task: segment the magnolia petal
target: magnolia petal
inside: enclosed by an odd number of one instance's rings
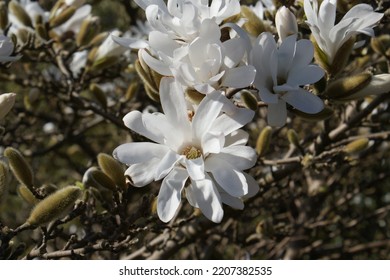
[[[223,217],[224,212],[223,211],[221,198],[212,180],[208,177],[203,180],[199,180],[197,181],[191,180],[191,185],[187,186],[186,192],[187,198],[190,197],[188,200],[199,207],[203,214],[210,220],[216,223],[220,223]]]
[[[255,78],[256,72],[255,68],[251,65],[247,65],[229,69],[227,69],[222,81],[221,85],[223,86],[235,88],[244,88],[252,84]]]
[[[277,71],[278,77],[286,77],[289,75],[289,71],[292,63],[296,48],[296,41],[297,35],[295,34],[289,36],[283,40],[277,52],[278,62],[277,67]],[[274,84],[278,84],[276,83],[274,81]]]
[[[241,129],[234,131],[230,134],[225,137],[225,145],[226,147],[230,146],[241,145],[246,145],[246,144],[248,141],[249,137],[249,133]]]
[[[224,59],[224,64],[225,64],[227,68],[232,68],[239,64],[243,58],[245,54],[245,48],[241,38],[234,38],[223,42],[222,46],[223,46],[225,56]]]
[[[112,39],[118,44],[124,47],[134,49],[139,49],[146,48],[149,46],[148,42],[142,39],[136,38],[127,38],[111,35]]]
[[[242,173],[234,169],[229,163],[224,161],[217,156],[209,156],[205,162],[205,167],[206,171],[211,172],[216,182],[230,195],[236,197],[240,197],[244,195],[248,192],[248,188],[245,177]]]
[[[219,159],[230,164],[234,169],[239,170],[245,170],[253,167],[256,162],[257,158],[255,150],[249,146],[239,146],[235,145],[237,146],[232,146],[224,147],[218,155],[214,155]]]
[[[278,95],[272,92],[268,89],[264,87],[261,84],[259,88],[256,84],[257,88],[258,87],[259,92],[259,96],[262,101],[268,104],[276,104],[278,101],[279,100]]]
[[[324,106],[324,104],[322,100],[317,96],[303,89],[298,89],[300,90],[292,91],[288,92],[281,97],[282,99],[297,109],[305,113],[311,114],[315,114],[318,113],[323,110]]]
[[[165,222],[169,222],[174,216],[177,210],[181,200],[181,193],[185,185],[185,183],[188,178],[188,174],[186,170],[182,168],[174,168],[165,178],[162,183],[158,196],[157,203],[157,213],[161,221]]]
[[[301,68],[293,68],[289,73],[288,79],[287,80],[287,84],[292,85],[298,86],[299,85],[303,85],[315,83],[323,77],[325,73],[323,69],[318,66],[314,65],[308,65]]]
[[[177,162],[179,161],[180,157],[179,155],[178,155],[174,152],[170,150],[165,155],[161,160],[155,171],[155,175],[154,176],[156,181],[161,179],[165,177],[172,169]]]
[[[224,133],[224,135],[227,135],[238,129],[242,127],[248,123],[253,119],[255,112],[251,110],[244,108],[239,108],[235,107],[234,113],[228,114],[226,113],[219,116],[215,121],[210,129],[212,131],[220,131]]]
[[[224,134],[221,132],[208,132],[203,135],[202,140],[202,150],[204,155],[206,155],[210,153],[219,153],[224,145],[225,139]]]
[[[187,159],[186,157],[185,162],[186,168],[191,179],[194,180],[202,180],[205,178],[204,165],[204,161],[202,157],[198,157],[200,158],[192,159]]]
[[[242,210],[244,209],[244,204],[240,198],[235,197],[231,196],[228,194],[224,192],[223,192],[221,193],[220,194],[222,203],[223,203],[235,209]]]
[[[148,66],[160,74],[166,76],[171,76],[172,74],[170,69],[168,65],[161,61],[153,57],[147,52],[143,49],[140,49],[139,51],[142,58]]]
[[[170,38],[168,34],[163,33],[159,31],[151,31],[149,34],[149,45],[150,45],[152,49],[157,50],[169,56],[173,56],[173,51],[181,46],[179,44]]]
[[[199,106],[192,121],[192,130],[194,138],[200,140],[204,134],[208,131],[219,114],[222,108],[223,104],[220,100],[222,99],[222,93],[215,91],[206,96],[202,101]]]
[[[139,163],[131,165],[125,172],[125,175],[129,176],[131,179],[133,184],[137,187],[141,187],[145,186],[153,181],[154,181],[154,171],[158,165],[160,160],[156,158],[146,162]]]
[[[285,125],[287,117],[287,111],[286,104],[284,100],[279,99],[277,103],[269,103],[268,106],[267,121],[270,126],[281,127]]]
[[[300,68],[304,66],[306,66],[313,60],[314,52],[314,48],[313,44],[310,40],[304,39],[302,39],[296,42],[296,50],[292,64],[292,69],[296,68]]]
[[[154,158],[160,158],[158,159],[164,158],[165,154],[169,152],[169,148],[163,145],[158,144],[154,143],[144,142],[137,142],[135,143],[126,143],[119,146],[113,151],[113,156],[121,162],[129,165],[139,163],[145,162],[149,161]]]
[[[258,193],[259,189],[259,185],[257,181],[250,175],[247,173],[243,172],[244,177],[245,176],[248,186],[248,192],[243,198],[245,199],[250,198],[254,196]]]

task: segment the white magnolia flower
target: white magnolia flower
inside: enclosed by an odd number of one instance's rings
[[[318,4],[317,0],[304,0],[304,8],[307,19],[307,23],[311,30],[316,42],[323,52],[327,55],[329,65],[333,62],[336,54],[343,44],[355,34],[360,33],[370,36],[374,36],[373,28],[384,15],[381,13],[374,12],[372,7],[367,4],[359,4],[355,6],[345,14],[343,18],[335,25],[337,0],[324,0],[318,9]]]
[[[7,37],[4,35],[0,34],[0,63],[7,62],[15,61],[19,59],[20,59],[21,56],[11,56],[14,50],[14,45],[11,39]]]
[[[277,12],[275,18],[275,23],[276,27],[279,37],[279,41],[283,40],[287,37],[291,35],[298,34],[298,26],[297,21],[295,16],[289,9],[284,6],[282,6]]]
[[[198,37],[186,46],[178,47],[174,41],[161,32],[155,31],[150,34],[150,45],[159,50],[160,59],[155,59],[147,52],[141,50],[142,59],[154,70],[163,75],[173,75],[179,83],[187,87],[191,87],[204,94],[208,94],[221,87],[242,88],[249,86],[253,82],[255,75],[255,70],[253,66],[249,65],[241,65],[246,52],[245,45],[242,38],[235,38],[227,40],[223,43],[220,41],[221,33],[218,25],[212,20],[207,19],[202,22]]]
[[[254,112],[247,109],[238,108],[218,91],[209,94],[202,101],[191,119],[189,117],[183,92],[173,78],[163,78],[160,85],[160,91],[161,103],[164,113],[142,113],[138,111],[133,111],[124,116],[124,122],[127,127],[155,142],[126,143],[120,146],[113,152],[115,158],[124,163],[130,165],[125,174],[129,176],[135,186],[142,187],[153,181],[157,181],[163,179],[158,197],[157,208],[158,215],[162,221],[166,222],[172,219],[181,201],[181,194],[184,189],[188,201],[193,206],[199,208],[207,218],[215,222],[220,222],[223,217],[222,203],[242,209],[243,204],[240,198],[246,195],[252,195],[258,190],[258,185],[252,177],[243,171],[253,166],[256,161],[256,154],[252,147],[245,146],[249,134],[239,129],[253,118]]]
[[[314,50],[312,43],[308,40],[302,40],[296,41],[296,35],[292,35],[284,39],[278,47],[271,33],[265,32],[260,35],[254,45],[250,57],[250,64],[254,65],[256,69],[256,76],[254,84],[258,90],[261,100],[268,104],[268,123],[273,126],[284,126],[287,115],[286,103],[305,113],[314,114],[320,112],[324,107],[322,100],[301,87],[302,86],[316,82],[324,75],[324,71],[317,65],[310,64],[313,58]]]
[[[122,46],[117,44],[113,39],[113,37],[114,36],[118,37],[120,33],[117,29],[111,32],[113,36],[108,36],[99,47],[97,51],[96,52],[94,59],[96,61],[105,57],[118,57],[128,50]]]
[[[16,96],[16,94],[14,93],[5,93],[0,95],[0,120],[4,118],[7,113],[11,110],[15,102]]]

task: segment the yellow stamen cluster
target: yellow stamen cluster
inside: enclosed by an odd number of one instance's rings
[[[187,146],[182,150],[181,154],[186,156],[187,159],[195,159],[201,157],[202,154],[200,149],[199,151],[199,149],[192,146]]]

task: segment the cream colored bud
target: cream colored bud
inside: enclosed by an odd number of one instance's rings
[[[254,111],[256,111],[258,108],[258,101],[254,94],[251,93],[251,92],[244,90],[241,94],[241,99],[246,107]]]
[[[362,138],[355,140],[345,146],[343,149],[344,152],[349,154],[356,153],[360,152],[367,148],[369,143],[369,139],[367,138]]]
[[[295,16],[289,9],[284,6],[282,6],[277,12],[275,18],[275,23],[279,37],[279,41],[283,40],[287,37],[291,35],[298,34],[298,28],[297,21]]]
[[[19,151],[11,147],[7,147],[4,152],[4,155],[8,158],[10,167],[13,173],[19,182],[25,185],[30,189],[32,189],[34,185],[34,177],[32,169],[23,156]]]
[[[123,190],[127,189],[126,183],[126,179],[124,174],[124,170],[121,164],[111,156],[107,154],[103,153],[99,153],[97,157],[99,167],[103,170],[103,172],[109,176],[115,183],[118,186]]]
[[[256,144],[256,150],[257,154],[261,157],[268,151],[270,144],[272,132],[272,128],[269,126],[268,126],[263,129],[262,130],[259,135]]]
[[[107,98],[105,93],[101,87],[97,84],[96,83],[92,83],[89,88],[94,98],[99,102],[101,106],[105,109],[107,108]]]
[[[4,118],[7,115],[14,105],[16,97],[16,94],[14,93],[5,93],[0,95],[0,120]]]
[[[77,46],[86,46],[90,44],[91,42],[99,32],[100,30],[99,18],[97,17],[88,17],[82,22],[79,33],[77,35],[76,40]]]
[[[357,75],[349,76],[336,80],[328,85],[324,94],[328,97],[332,99],[347,98],[351,96],[368,85],[372,79],[372,75],[369,73],[362,73]]]
[[[52,28],[58,27],[68,21],[75,13],[77,9],[75,8],[76,7],[70,6],[66,8],[57,15],[49,19],[49,26]]]
[[[38,226],[47,224],[56,219],[66,215],[68,211],[72,208],[77,199],[81,196],[82,190],[78,187],[73,186],[69,186],[55,192],[44,199],[38,203],[32,211],[30,215],[25,224],[32,226]]]
[[[32,20],[28,14],[25,10],[24,7],[17,2],[13,0],[10,2],[9,3],[8,8],[17,19],[25,26],[33,28]]]
[[[5,2],[6,1],[0,1],[0,28],[1,30],[5,30],[7,28],[8,24],[8,13],[7,6]]]
[[[20,197],[26,202],[31,205],[36,205],[40,200],[36,198],[30,190],[24,185],[21,185],[17,188],[17,192]]]

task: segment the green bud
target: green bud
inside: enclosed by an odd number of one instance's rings
[[[272,128],[269,126],[267,126],[261,131],[257,139],[256,146],[256,150],[257,154],[261,157],[268,151],[270,144],[271,137],[272,133]]]
[[[107,107],[107,100],[106,95],[102,88],[97,84],[95,83],[91,83],[89,89],[90,90],[94,98],[96,98],[96,99],[105,110]]]
[[[93,71],[99,71],[107,68],[117,63],[119,58],[115,56],[105,56],[93,62],[91,69]]]
[[[0,160],[0,201],[4,196],[7,190],[8,186],[8,179],[9,173],[7,164],[4,161]]]
[[[10,2],[9,3],[8,8],[23,25],[33,28],[32,20],[25,10],[23,6],[22,6],[17,2],[13,0]]]
[[[126,183],[126,179],[125,177],[123,168],[121,164],[111,156],[107,154],[103,153],[99,153],[97,157],[99,167],[103,170],[103,172],[109,176],[115,183],[117,185],[123,190],[127,189]]]
[[[8,13],[7,6],[5,2],[6,1],[0,1],[0,29],[5,30],[7,28],[8,24]]]
[[[63,24],[69,20],[75,13],[77,9],[76,8],[72,6],[69,6],[63,10],[60,14],[49,19],[49,24],[50,28],[54,28],[59,26]]]
[[[77,46],[86,46],[90,44],[91,42],[99,32],[100,28],[99,19],[98,17],[88,17],[82,22],[79,33],[77,35],[76,40]]]
[[[366,149],[369,143],[369,139],[367,138],[361,138],[356,140],[355,140],[348,144],[343,148],[343,151],[348,154],[357,153]]]
[[[324,94],[329,98],[334,99],[343,98],[347,98],[368,85],[372,79],[372,75],[369,73],[361,73],[359,74],[339,79],[329,84]]]
[[[13,173],[19,182],[26,186],[31,190],[33,188],[34,184],[34,177],[32,169],[25,159],[19,151],[11,147],[7,147],[4,152],[4,155],[8,158],[10,167]]]
[[[258,108],[258,102],[257,98],[250,92],[245,90],[241,92],[241,99],[246,107],[254,111],[256,111]]]
[[[192,88],[188,87],[185,91],[185,94],[188,99],[194,104],[198,104],[202,101],[205,96],[206,95],[202,94],[196,90]]]
[[[55,192],[44,199],[38,203],[32,211],[30,215],[25,224],[32,226],[38,226],[47,224],[52,221],[62,216],[66,215],[68,211],[72,208],[77,199],[80,197],[82,192],[80,188],[73,186],[69,186]]]
[[[325,120],[331,117],[334,113],[333,109],[330,109],[332,108],[326,106],[321,112],[314,114],[308,114],[295,109],[292,109],[292,112],[297,116],[308,121],[314,121],[316,122]]]
[[[295,146],[298,147],[300,146],[299,142],[299,138],[298,135],[294,129],[289,129],[287,133],[287,136],[290,143]]]
[[[32,192],[24,185],[21,185],[17,188],[17,192],[20,197],[29,204],[32,205],[36,205],[40,200],[36,198]]]

